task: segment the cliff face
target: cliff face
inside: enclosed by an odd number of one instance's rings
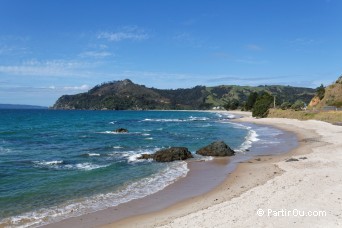
[[[285,86],[260,86],[256,87],[244,86],[220,86],[212,87],[198,86],[187,89],[165,90],[152,88],[148,88],[143,85],[138,85],[127,79],[127,80],[110,82],[99,85],[84,93],[73,95],[64,95],[58,99],[52,108],[55,109],[72,109],[101,110],[105,109],[112,110],[143,110],[166,109],[175,110],[198,109],[210,109],[217,106],[223,106],[228,102],[236,99],[241,107],[246,100],[251,92],[257,92],[266,91],[276,96],[278,102],[288,101],[293,102],[298,99],[308,102],[314,95],[314,89]]]
[[[321,101],[316,95],[311,101],[309,107],[313,108],[317,108],[319,109],[325,106],[335,106],[339,108],[341,108],[342,106],[342,76],[340,76],[336,81],[336,82],[330,85],[325,88],[325,92],[324,96]]]

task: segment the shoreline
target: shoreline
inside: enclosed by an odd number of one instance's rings
[[[190,170],[187,177],[183,178],[168,186],[164,189],[152,195],[139,199],[114,207],[84,215],[67,219],[54,223],[45,225],[44,227],[58,227],[62,226],[85,227],[95,227],[107,224],[111,227],[125,226],[129,227],[134,226],[140,227],[141,220],[147,220],[147,226],[155,226],[156,222],[160,225],[170,220],[170,213],[173,214],[172,218],[176,218],[198,209],[188,208],[178,213],[180,207],[185,207],[189,204],[196,204],[201,209],[205,209],[214,203],[216,204],[232,198],[253,187],[265,182],[282,172],[276,167],[265,167],[267,170],[267,174],[251,183],[244,182],[236,185],[241,174],[247,175],[248,170],[244,166],[250,166],[251,161],[236,162],[230,166],[230,170],[227,170],[227,165],[229,158],[224,159],[213,159],[212,161],[200,162],[187,162]],[[219,173],[218,178],[211,183],[204,183],[205,188],[192,194],[188,194],[195,185],[195,189],[203,187],[203,179],[211,178],[216,175],[212,173],[204,173],[209,170]],[[226,113],[242,116],[246,116],[244,112],[222,112],[213,111],[216,113]],[[252,155],[257,162],[269,160],[268,156],[260,156],[260,158]],[[221,190],[231,185],[229,198],[226,197],[226,192]],[[253,174],[258,173],[257,166],[253,166]],[[174,195],[178,199],[170,199],[168,195]],[[225,163],[225,167],[219,167],[218,163]],[[217,197],[218,190],[220,194],[225,197]],[[153,221],[148,221],[150,216],[154,217]],[[190,180],[191,187],[185,183]],[[196,177],[198,180],[191,180]],[[251,116],[247,112],[247,117]],[[136,218],[138,222],[134,224]],[[159,215],[154,216],[155,212]],[[239,122],[238,118],[235,122]],[[202,164],[205,164],[205,169]],[[182,196],[178,197],[180,193]],[[202,200],[200,204],[197,203]],[[162,201],[157,199],[163,199]]]
[[[161,211],[132,217],[103,226],[104,227],[208,227],[216,226],[221,227],[232,226],[237,227],[256,226],[292,226],[303,227],[322,226],[337,227],[342,225],[341,211],[342,201],[340,194],[342,190],[342,179],[338,174],[338,167],[341,172],[342,156],[341,148],[342,128],[327,123],[318,121],[303,121],[283,119],[253,119],[248,116],[235,121],[269,125],[287,131],[293,132],[298,136],[299,145],[293,150],[284,154],[268,156],[260,156],[249,161],[239,164],[236,170],[221,184],[211,191],[202,195],[171,206]],[[317,217],[313,218],[293,216],[281,217],[257,216],[257,208],[265,210],[270,209],[275,210],[279,209],[292,210],[296,209],[305,211],[318,210],[328,212],[325,217]],[[327,150],[335,152],[331,156],[338,161],[332,161],[327,154]],[[286,162],[293,158],[293,162]],[[325,186],[327,190],[321,190]]]

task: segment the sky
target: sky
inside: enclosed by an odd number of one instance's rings
[[[190,88],[199,85],[213,86],[218,85],[287,85],[316,88],[322,83],[327,86],[337,79],[342,73],[342,0],[200,0],[34,0],[0,0],[0,103],[25,104],[52,106],[61,95],[85,92],[94,86],[109,81],[129,79],[136,83],[163,89]]]

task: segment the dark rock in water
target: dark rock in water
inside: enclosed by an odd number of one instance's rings
[[[158,162],[170,162],[178,160],[185,160],[189,158],[193,158],[192,154],[191,153],[187,148],[183,147],[171,147],[171,148],[160,150],[153,154],[142,154],[138,159],[152,159]]]
[[[195,152],[203,156],[231,156],[235,154],[235,152],[226,144],[222,141],[216,141],[207,146],[202,148],[197,151]]]
[[[289,158],[291,159],[286,160],[286,162],[291,162],[298,161],[300,160],[293,158]]]
[[[128,130],[124,128],[119,128],[115,130],[115,132],[120,133],[128,133]]]
[[[158,162],[169,162],[177,160],[185,160],[189,158],[193,158],[193,157],[190,151],[185,147],[172,147],[170,148],[157,151],[154,155],[154,160],[156,160]]]
[[[153,159],[154,154],[143,154],[139,157],[137,158],[139,159]]]

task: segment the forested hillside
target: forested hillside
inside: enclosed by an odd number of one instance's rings
[[[153,88],[149,88],[143,85],[138,85],[127,79],[122,81],[115,81],[101,84],[96,86],[87,92],[74,95],[65,95],[59,98],[53,106],[52,109],[75,109],[98,110],[187,110],[191,109],[202,110],[211,109],[214,107],[226,107],[232,104],[237,107],[244,107],[250,93],[255,92],[259,93],[264,91],[275,97],[278,105],[286,101],[293,102],[299,99],[307,103],[311,100],[315,93],[315,89],[286,86],[260,86],[256,87],[244,86],[226,85],[211,87],[201,86],[185,89],[165,90]]]

